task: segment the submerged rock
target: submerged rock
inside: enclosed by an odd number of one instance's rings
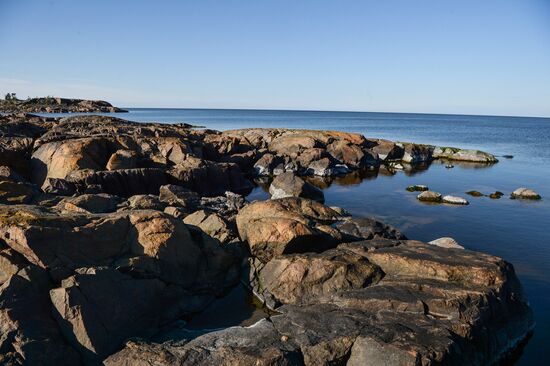
[[[429,189],[429,187],[425,185],[411,185],[406,188],[406,190],[410,192],[421,191],[428,191]]]
[[[523,199],[536,200],[540,200],[541,196],[536,192],[530,189],[526,188],[518,188],[512,192],[511,197],[513,199]]]
[[[500,199],[504,194],[504,193],[499,191],[495,191],[494,193],[489,194],[489,197],[492,199]]]
[[[484,194],[478,191],[472,190],[473,191],[469,191],[465,193],[467,194],[474,197],[480,197],[484,196]]]

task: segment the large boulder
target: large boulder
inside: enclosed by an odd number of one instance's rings
[[[338,232],[326,224],[337,222],[340,215],[334,210],[315,201],[292,197],[274,200],[254,202],[244,207],[238,214],[236,219],[239,235],[243,241],[247,241],[252,254],[265,262],[270,260],[274,255],[306,252],[310,251],[319,252],[335,246],[339,240]]]
[[[275,177],[270,185],[269,190],[272,199],[275,199],[289,197],[301,197],[311,199],[320,202],[324,202],[324,193],[318,188],[298,177],[293,172],[286,172]]]
[[[525,188],[519,188],[515,190],[514,190],[511,195],[510,197],[513,199],[521,199],[540,200],[541,196],[536,192],[531,189]]]
[[[38,147],[32,156],[32,182],[40,186],[43,184],[46,178],[67,178],[71,172],[84,169],[100,170],[104,170],[107,162],[116,144],[113,140],[101,137],[86,137],[88,138],[71,139],[45,143]]]
[[[431,161],[433,157],[433,153],[434,147],[429,145],[425,145],[410,143],[400,143],[400,147],[404,150],[403,151],[402,161],[407,163],[414,164],[422,163]]]
[[[344,290],[362,288],[378,281],[382,278],[383,274],[379,267],[370,263],[365,257],[346,249],[332,249],[319,254],[313,253],[280,255],[273,258],[266,264],[256,263],[257,268],[253,265],[251,269],[251,282],[254,287],[255,294],[260,297],[267,306],[273,309],[282,304],[305,304],[319,296]]]

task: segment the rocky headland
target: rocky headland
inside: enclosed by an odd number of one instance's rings
[[[41,98],[30,98],[22,100],[16,98],[4,100],[0,100],[0,112],[5,113],[95,113],[99,112],[112,113],[129,112],[114,106],[106,101],[98,100],[92,100],[74,99],[54,97],[43,97]]]
[[[10,365],[30,364],[84,365],[286,365],[485,365],[498,361],[528,336],[534,325],[532,313],[512,265],[501,258],[467,250],[449,238],[427,243],[408,239],[397,229],[372,218],[352,217],[342,208],[325,206],[323,192],[303,177],[325,177],[349,173],[428,163],[436,158],[490,164],[497,160],[486,152],[365,138],[357,134],[328,131],[276,129],[249,129],[228,131],[194,130],[183,124],[136,123],[112,117],[90,116],[48,118],[25,114],[0,116],[0,363]],[[191,318],[240,283],[245,284],[266,309],[265,318],[249,327],[239,326],[213,330],[188,330],[182,320]],[[271,200],[248,202],[245,197],[257,180],[272,176]],[[411,191],[431,192],[422,187]]]

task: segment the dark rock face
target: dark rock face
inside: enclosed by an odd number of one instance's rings
[[[37,364],[78,365],[81,357],[64,340],[50,312],[51,305],[48,296],[48,291],[52,285],[45,270],[32,266],[23,267],[20,259],[18,264],[11,262],[21,268],[0,286],[0,347],[1,351],[0,360],[1,364]]]

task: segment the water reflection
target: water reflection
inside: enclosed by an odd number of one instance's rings
[[[391,177],[397,174],[402,173],[408,177],[412,177],[419,176],[427,172],[432,164],[447,166],[452,163],[454,168],[473,169],[488,169],[494,166],[495,164],[450,161],[448,160],[435,160],[430,163],[409,164],[407,163],[392,163],[382,164],[378,167],[374,168],[354,170],[347,174],[343,175],[329,177],[315,176],[302,176],[302,179],[321,189],[327,189],[334,185],[339,186],[355,186],[360,185],[363,181],[376,179],[379,175],[385,177]],[[269,187],[273,179],[272,177],[261,177],[254,179],[254,184],[264,192],[269,194]]]

